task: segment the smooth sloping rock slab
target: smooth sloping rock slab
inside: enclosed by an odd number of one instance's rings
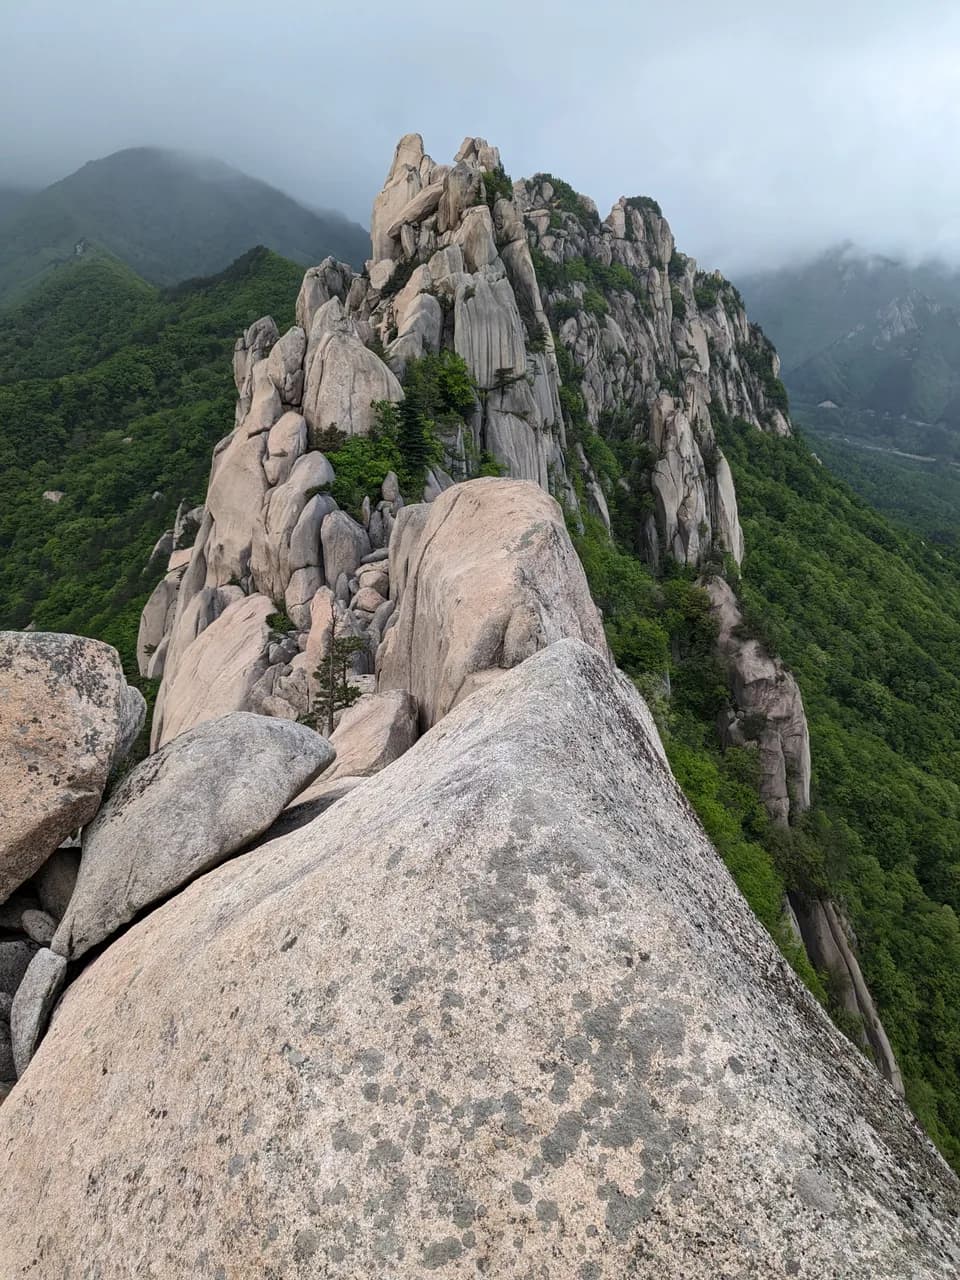
[[[212,871],[118,939],[70,986],[34,1059],[0,1112],[0,1272],[31,1280],[75,1272],[77,1257],[98,1280],[195,1275],[307,1277],[548,1277],[552,1280],[790,1276],[941,1280],[960,1266],[957,1181],[879,1074],[830,1024],[753,917],[669,774],[654,727],[637,693],[590,648],[567,641],[540,653],[465,701],[403,756],[311,824]]]
[[[90,821],[97,809],[111,770],[136,738],[146,713],[143,697],[126,683],[117,651],[102,642],[64,634],[33,632],[0,632],[0,902],[32,875],[71,832]]]
[[[392,690],[365,696],[344,712],[330,739],[337,752],[337,759],[331,770],[323,776],[323,781],[343,776],[364,776],[379,772],[411,747],[418,737],[418,718],[416,700],[406,690]]]
[[[366,781],[364,776],[340,776],[331,780],[325,775],[316,780],[299,796],[294,799],[263,836],[261,843],[285,835],[314,820]]]
[[[607,646],[601,621],[557,503],[535,483],[486,477],[448,488],[428,506],[402,508],[390,544],[390,590],[398,602],[397,617],[378,653],[379,689],[407,689],[417,698],[422,729],[434,724],[460,699],[491,678],[487,673],[510,669],[540,649],[564,637],[580,639],[606,654]]]
[[[277,609],[267,596],[256,594],[238,599],[227,606],[184,651],[179,661],[167,665],[157,704],[152,731],[154,749],[199,724],[244,708],[251,691],[267,667],[271,632],[267,620]]]
[[[14,997],[10,1019],[13,1056],[18,1077],[24,1072],[45,1029],[52,1009],[65,983],[67,966],[66,959],[45,948],[35,954]]]
[[[73,960],[112,934],[151,903],[170,894],[262,833],[296,794],[336,757],[330,743],[307,726],[239,711],[184,733],[138,765],[119,785],[85,833],[79,875],[71,901],[50,947]]]

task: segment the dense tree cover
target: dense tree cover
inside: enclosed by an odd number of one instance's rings
[[[903,456],[890,441],[902,437],[902,422],[890,438],[885,421],[846,411],[823,410],[800,403],[792,403],[792,416],[807,436],[812,447],[825,464],[873,507],[938,545],[941,551],[960,551],[960,460],[951,461],[952,450],[960,448],[960,435],[950,435],[946,441],[932,439],[928,432],[918,430],[915,447],[922,452],[932,445],[939,451],[916,458]]]
[[[475,449],[468,419],[477,405],[479,392],[462,357],[448,349],[409,361],[402,377],[404,400],[397,404],[386,401],[377,402],[375,427],[367,437],[348,437],[335,429],[323,433],[318,442],[337,472],[331,493],[339,505],[358,517],[365,496],[375,506],[388,471],[397,474],[401,491],[409,501],[420,500],[427,470],[454,456],[459,460],[457,479],[501,473],[501,469],[485,451]]]
[[[171,523],[179,500],[203,501],[212,446],[232,425],[234,398],[230,356],[237,334],[259,316],[270,312],[281,326],[290,324],[301,268],[262,249],[251,251],[220,276],[163,293],[146,285],[114,262],[83,263],[59,273],[34,300],[4,317],[0,332],[0,626],[20,628],[32,621],[38,628],[98,636],[118,647],[129,676],[135,676],[134,648],[140,610],[153,582],[142,572],[156,539]],[[59,504],[43,500],[43,491],[63,491]]]
[[[955,1164],[960,1163],[960,788],[960,576],[954,563],[918,539],[891,526],[814,459],[802,440],[768,437],[742,423],[721,423],[721,439],[734,473],[747,547],[740,590],[748,621],[782,655],[800,681],[811,730],[815,803],[828,825],[815,825],[808,833],[831,891],[843,902],[858,934],[861,962],[906,1078],[909,1100],[932,1136]]]
[[[150,314],[157,292],[116,258],[104,253],[92,252],[47,278],[18,309],[0,313],[0,386],[22,379],[47,379],[84,371],[127,343],[146,315]]]
[[[278,190],[216,160],[155,148],[132,148],[92,162],[62,180],[17,201],[0,197],[0,306],[19,302],[50,273],[73,261],[78,249],[100,248],[116,256],[145,279],[161,286],[222,270],[251,245],[260,243],[305,266],[320,261],[329,253],[359,267],[370,252],[368,232],[336,212],[306,208]]]
[[[655,715],[673,771],[752,909],[777,942],[805,982],[825,1004],[829,994],[783,923],[783,896],[793,880],[795,834],[785,836],[773,827],[759,798],[759,759],[755,750],[742,748],[720,751],[714,723],[728,696],[726,677],[715,655],[716,624],[710,615],[708,597],[691,570],[670,563],[665,577],[656,579],[636,555],[617,547],[597,520],[587,516],[582,529],[570,528],[595,600],[602,611],[607,637],[619,666],[634,679]]]

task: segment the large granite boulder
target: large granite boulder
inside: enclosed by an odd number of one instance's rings
[[[403,756],[306,826],[218,867],[141,921],[97,958],[68,990],[34,1059],[0,1111],[0,1272],[36,1280],[85,1272],[104,1280],[140,1276],[436,1277],[549,1275],[550,1280],[821,1276],[940,1280],[960,1269],[957,1181],[873,1066],[834,1029],[750,912],[672,779],[650,717],[636,692],[590,647],[567,641],[550,647],[469,698]]]
[[[15,1067],[17,1075],[22,1074],[31,1058],[66,979],[67,959],[45,948],[36,952],[17,990],[12,1003],[10,1018],[11,1041]]]
[[[0,902],[34,873],[71,832],[89,822],[97,810],[111,771],[132,745],[143,724],[146,708],[141,694],[126,683],[117,651],[99,641],[63,634],[35,632],[0,632]]]
[[[267,829],[286,804],[334,760],[335,752],[327,740],[305,725],[237,711],[222,718],[205,722],[175,738],[141,763],[122,780],[85,833],[78,880],[66,912],[50,945],[54,952],[73,960],[110,936],[154,901],[165,898]]]
[[[334,778],[367,776],[379,772],[407,751],[418,738],[418,718],[416,702],[405,690],[391,690],[386,692],[365,695],[343,712],[330,740],[336,752],[336,760],[332,767],[307,788],[297,799],[303,801],[325,792],[328,785]]]
[[[271,598],[258,594],[245,597],[238,592],[238,598],[220,613],[185,650],[177,663],[169,666],[157,703],[152,729],[152,745],[155,749],[195,725],[246,708],[252,690],[268,666],[268,656],[272,633],[268,620],[277,610]]]
[[[392,593],[398,600],[397,617],[378,654],[379,690],[406,689],[418,700],[422,728],[430,727],[471,690],[564,636],[582,639],[602,653],[608,652],[603,628],[557,502],[531,482],[485,478],[448,488],[429,505],[402,508],[390,547],[390,578]]]

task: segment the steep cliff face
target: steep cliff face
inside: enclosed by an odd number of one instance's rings
[[[697,273],[695,261],[676,251],[672,235],[655,202],[647,198],[620,199],[602,223],[593,203],[556,179],[544,175],[515,186],[549,314],[559,342],[569,356],[566,366],[579,386],[579,402],[571,405],[574,418],[580,408],[585,424],[603,436],[627,437],[646,446],[646,476],[640,475],[653,499],[643,551],[654,565],[665,554],[687,564],[703,564],[716,549],[742,560],[743,546],[731,473],[715,438],[710,413],[740,417],[763,430],[789,434],[776,354],[747,317],[735,288],[719,276]]]

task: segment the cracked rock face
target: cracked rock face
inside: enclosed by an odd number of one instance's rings
[[[84,834],[78,879],[65,914],[50,945],[52,951],[73,961],[113,934],[147,906],[170,895],[264,831],[289,801],[334,760],[335,752],[326,739],[306,726],[241,712],[201,724],[183,734],[137,765],[118,785]]]
[[[297,324],[282,336],[270,316],[254,322],[239,339],[233,359],[238,398],[234,430],[215,447],[209,487],[192,550],[180,546],[144,611],[137,653],[143,674],[162,677],[154,744],[194,722],[189,712],[168,716],[168,694],[175,683],[181,708],[206,695],[196,679],[183,676],[205,631],[243,596],[269,598],[302,640],[310,630],[313,601],[325,586],[335,593],[347,633],[365,637],[356,673],[370,673],[387,623],[351,585],[366,555],[386,548],[401,502],[394,491],[356,522],[329,495],[335,472],[318,447],[326,433],[366,434],[375,422],[374,401],[402,401],[401,379],[411,360],[446,349],[461,355],[476,385],[476,402],[465,423],[442,439],[447,457],[424,477],[423,492],[402,495],[409,502],[432,501],[489,455],[514,479],[529,481],[555,496],[575,521],[588,512],[609,527],[612,492],[579,445],[569,450],[565,420],[578,396],[589,428],[625,434],[644,450],[650,512],[639,535],[642,553],[656,566],[666,557],[699,566],[726,552],[739,562],[744,551],[733,479],[714,435],[711,413],[742,417],[763,431],[790,430],[769,393],[777,369],[775,353],[748,320],[734,288],[676,252],[669,227],[652,201],[620,199],[602,223],[592,203],[542,175],[509,185],[497,150],[481,138],[466,138],[450,165],[434,163],[416,133],[401,138],[372,215],[373,256],[362,274],[330,258],[307,272],[297,301]],[[242,706],[292,718],[307,712],[310,690],[287,656],[270,661],[271,637],[250,639],[250,671],[241,699],[219,703],[219,713]],[[558,351],[568,368],[562,387]]]
[[[546,649],[462,703],[403,756],[308,824],[209,873],[137,925],[94,961],[68,990],[34,1060],[0,1111],[0,1271],[36,1280],[73,1270],[78,1257],[103,1280],[202,1273],[214,1259],[227,1280],[250,1276],[527,1276],[548,1257],[551,1280],[620,1279],[638,1265],[667,1280],[703,1275],[831,1275],[938,1280],[960,1267],[956,1181],[889,1087],[827,1021],[751,914],[672,781],[653,725],[638,695],[590,648],[570,641]]]
[[[1,632],[0,637],[0,903],[36,871],[68,836],[94,816],[110,774],[135,741],[146,715],[142,695],[126,683],[117,651],[102,642],[66,635],[36,632]]]

